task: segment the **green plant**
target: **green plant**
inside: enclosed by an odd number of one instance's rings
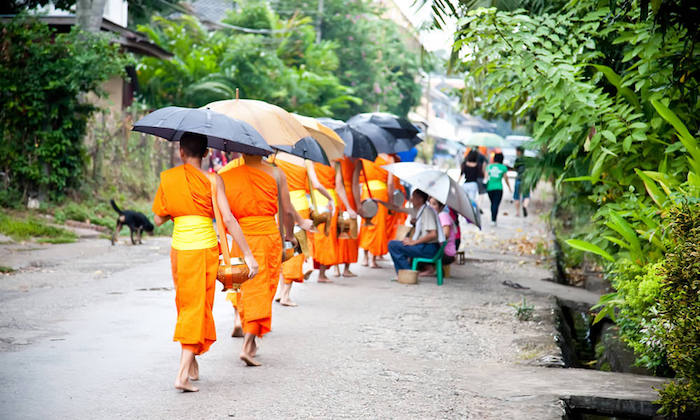
[[[61,35],[35,19],[21,15],[0,26],[4,38],[0,46],[0,170],[7,176],[10,186],[25,198],[29,194],[43,193],[52,198],[61,198],[67,188],[77,186],[83,169],[84,150],[82,140],[89,117],[96,108],[80,96],[90,92],[101,93],[100,84],[110,78],[121,74],[127,61],[119,51],[119,46],[105,36],[84,33],[76,29]]]
[[[658,301],[659,320],[665,327],[659,332],[660,343],[667,352],[668,362],[680,380],[668,384],[660,392],[660,402],[663,406],[662,413],[675,416],[687,411],[700,410],[700,248],[700,202],[690,203],[682,203],[669,211],[671,236],[669,249],[662,267],[663,274]]]
[[[523,296],[520,303],[512,303],[508,305],[515,309],[514,316],[520,321],[527,321],[531,319],[534,313],[534,305],[530,305],[526,303],[526,298]]]
[[[207,31],[195,17],[186,15],[174,20],[157,17],[148,25],[138,27],[154,42],[175,54],[174,60],[162,60],[149,57],[143,58],[138,67],[139,82],[143,88],[140,93],[144,101],[155,107],[168,105],[201,106],[213,101],[234,98],[239,88],[241,98],[262,100],[276,104],[288,110],[312,116],[331,116],[346,109],[352,104],[362,100],[352,95],[349,87],[341,84],[333,72],[339,65],[334,43],[327,41],[318,44],[314,42],[314,34],[310,19],[297,17],[283,20],[262,3],[244,2],[238,10],[229,13],[223,22],[239,26],[250,26],[271,32],[263,34],[247,34],[229,29]]]

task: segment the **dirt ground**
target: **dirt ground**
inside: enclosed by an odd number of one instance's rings
[[[403,285],[390,280],[394,275],[390,258],[381,262],[382,269],[353,268],[361,276],[321,285],[312,280],[293,287],[292,296],[301,306],[292,309],[273,304],[273,331],[262,340],[259,368],[246,368],[238,358],[241,341],[230,337],[233,313],[223,294],[217,294],[214,311],[218,340],[200,360],[201,377],[199,394],[181,394],[171,387],[178,365],[179,345],[171,341],[175,319],[174,293],[169,268],[169,238],[148,237],[140,247],[122,242],[112,247],[107,239],[86,238],[69,245],[0,244],[0,264],[18,269],[14,274],[0,276],[0,376],[2,418],[266,418],[562,418],[560,398],[569,395],[602,395],[641,399],[653,398],[658,379],[586,370],[542,367],[556,365],[561,355],[555,341],[552,294],[583,302],[597,302],[597,296],[580,289],[566,288],[543,279],[551,278],[549,264],[532,251],[549,238],[539,213],[526,219],[513,217],[512,204],[505,203],[498,228],[464,228],[467,264],[454,265],[443,286],[437,286],[434,278],[422,280],[418,285]],[[510,303],[520,303],[523,296],[536,307],[532,321],[517,321]],[[530,289],[513,289],[502,282],[516,282]]]

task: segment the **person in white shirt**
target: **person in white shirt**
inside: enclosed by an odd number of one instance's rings
[[[441,245],[445,240],[443,231],[440,227],[439,219],[437,214],[434,209],[427,204],[428,194],[420,190],[414,190],[411,196],[411,202],[415,211],[417,208],[416,216],[411,220],[415,224],[414,229],[414,233],[410,238],[406,238],[402,240],[394,240],[389,242],[388,249],[394,263],[395,270],[407,269],[411,268],[411,259],[420,257],[427,258],[433,258],[438,251]]]

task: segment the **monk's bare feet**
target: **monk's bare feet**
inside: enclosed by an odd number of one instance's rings
[[[381,268],[377,263],[376,259],[374,258],[373,258],[370,263],[369,267],[375,269]]]
[[[341,275],[340,270],[338,265],[334,266],[334,276],[336,277],[340,277]]]
[[[199,372],[198,363],[196,359],[196,357],[191,363],[188,375],[190,380],[193,381],[198,381],[199,379]]]
[[[235,326],[234,328],[231,336],[234,337],[239,338],[244,337],[244,333],[241,326]]]
[[[343,277],[357,277],[357,275],[353,273],[349,270],[344,270],[343,275]]]
[[[333,283],[332,280],[331,280],[324,275],[325,276],[319,276],[317,280],[318,283]]]
[[[295,307],[299,306],[298,305],[298,304],[294,302],[289,299],[285,300],[280,302],[282,306]]]
[[[183,392],[198,392],[199,390],[198,388],[194,386],[186,379],[183,382],[179,377],[175,382],[174,387],[175,385],[175,388],[182,391]]]
[[[313,272],[313,270],[308,270],[308,271],[304,273],[304,280],[308,280],[309,278]]]
[[[254,367],[261,366],[262,364],[256,360],[255,360],[253,356],[250,355],[245,353],[241,353],[239,357],[243,361],[244,361],[247,366]]]

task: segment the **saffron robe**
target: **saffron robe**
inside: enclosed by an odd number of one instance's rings
[[[193,165],[185,164],[160,173],[160,185],[151,208],[154,213],[162,217],[171,216],[175,222],[174,237],[179,236],[178,241],[174,240],[171,249],[171,266],[176,296],[177,320],[173,340],[181,343],[182,347],[198,355],[207,351],[216,338],[216,333],[212,310],[214,300],[219,251],[211,219],[214,217],[210,182],[204,173]],[[190,225],[188,231],[180,222],[194,219],[195,223]],[[210,238],[202,240],[202,236]]]
[[[242,325],[243,331],[261,337],[271,330],[272,303],[280,276],[282,244],[278,226],[275,217],[278,211],[278,204],[276,180],[266,172],[246,165],[242,165],[221,173],[231,211],[238,221],[251,251],[259,266],[258,274],[241,285],[238,309]]]
[[[310,216],[310,211],[309,202],[306,196],[309,190],[309,182],[307,172],[305,168],[288,162],[276,159],[274,163],[278,168],[284,172],[287,182],[291,201],[294,208],[302,217],[308,219]],[[294,282],[304,282],[303,266],[306,256],[302,254],[297,254],[288,260],[282,263],[282,273],[285,285]],[[309,245],[312,241],[312,235],[306,232]]]
[[[348,264],[357,262],[358,258],[358,238],[342,238],[338,237],[338,263],[343,263]],[[354,211],[357,211],[354,194],[352,188],[352,181],[353,173],[355,169],[355,165],[351,159],[346,156],[340,160],[341,172],[345,191],[349,204]],[[344,204],[340,200],[339,205],[339,212],[346,211]]]
[[[372,225],[363,224],[360,230],[359,241],[359,246],[376,256],[383,255],[388,252],[388,233],[387,228],[388,210],[383,204],[378,204],[378,209],[377,213],[371,220]],[[380,167],[388,163],[378,156],[374,163],[363,159],[360,161],[363,166],[360,185],[362,189],[361,200],[372,198],[385,201],[389,201],[387,185],[388,172]]]
[[[318,163],[314,163],[314,168],[320,183],[328,190],[334,201],[334,213],[331,217],[330,225],[328,231],[328,235],[324,234],[325,228],[325,223],[321,224],[317,227],[318,231],[313,236],[313,257],[315,266],[320,265],[332,266],[338,264],[338,244],[337,221],[339,208],[337,195],[335,191],[335,168]],[[319,211],[327,206],[328,202],[327,198],[321,195],[318,191],[314,191]]]

